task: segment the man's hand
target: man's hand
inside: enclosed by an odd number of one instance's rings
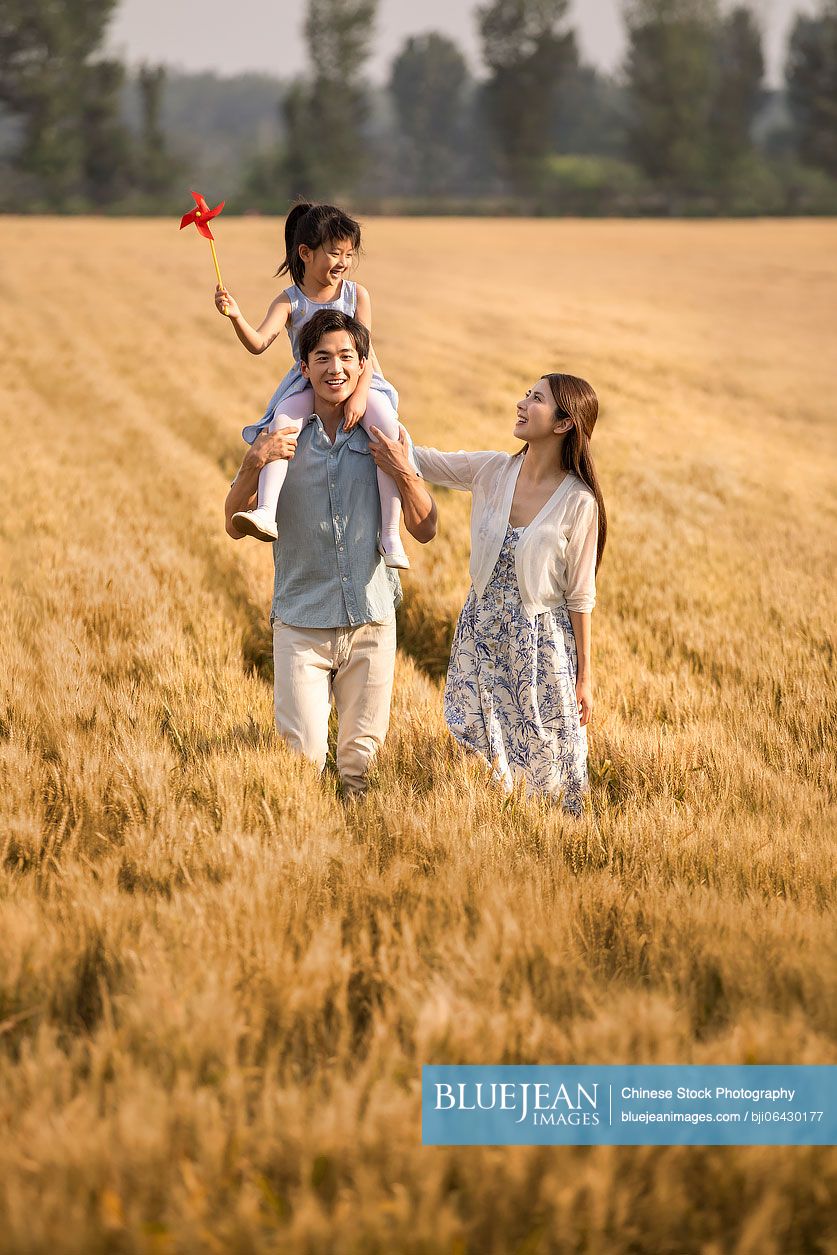
[[[404,522],[409,534],[424,545],[433,539],[436,533],[436,506],[422,478],[416,471],[409,458],[409,441],[404,427],[400,424],[398,441],[389,439],[376,427],[370,428],[374,439],[370,441],[369,451],[377,467],[393,478],[401,498]]]
[[[288,426],[276,432],[262,431],[247,451],[225,501],[225,524],[227,533],[234,539],[241,539],[242,535],[232,523],[232,517],[237,512],[254,508],[257,500],[258,483],[260,471],[267,463],[281,459],[290,460],[295,454],[298,432],[295,427]]]
[[[587,679],[579,679],[576,685],[576,696],[580,721],[580,726],[584,727],[589,724],[593,706],[592,685],[591,681]]]
[[[275,460],[283,459],[288,460],[292,459],[295,454],[299,431],[294,427],[288,426],[274,432],[262,431],[250,447],[249,455],[245,455],[245,463],[248,456],[252,459],[252,463],[260,470],[264,465]]]
[[[400,477],[406,476],[416,478],[416,473],[409,459],[409,444],[404,426],[399,424],[399,440],[390,440],[376,427],[370,428],[375,440],[369,444],[370,453],[378,468],[398,481]]]

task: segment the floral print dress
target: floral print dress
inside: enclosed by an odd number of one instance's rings
[[[483,596],[478,598],[472,586],[457,623],[444,695],[444,715],[451,732],[462,745],[491,762],[494,776],[509,792],[518,778],[524,779],[527,794],[540,794],[561,802],[566,811],[580,815],[587,786],[587,729],[580,727],[576,696],[577,650],[567,607],[529,617],[520,598],[514,562],[515,546],[524,529],[508,526],[498,561]]]

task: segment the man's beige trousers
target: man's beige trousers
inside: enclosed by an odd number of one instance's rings
[[[314,762],[322,770],[326,759],[330,705],[333,699],[338,714],[337,767],[347,792],[363,791],[371,761],[384,740],[388,728],[396,646],[395,618],[385,623],[327,629],[295,627],[274,622],[275,718],[279,733],[293,749]]]

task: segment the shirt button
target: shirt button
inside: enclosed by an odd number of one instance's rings
[[[343,582],[348,582],[348,576],[344,575],[342,578]]]

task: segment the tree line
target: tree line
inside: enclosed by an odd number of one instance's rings
[[[277,87],[279,115],[268,145],[234,141],[234,186],[217,189],[234,208],[271,210],[297,195],[342,200],[371,209],[557,213],[793,213],[837,211],[837,0],[820,0],[815,12],[797,15],[789,33],[782,90],[766,87],[762,29],[750,5],[712,0],[623,0],[627,49],[620,71],[609,77],[583,62],[569,16],[569,0],[484,0],[474,11],[485,74],[475,80],[454,40],[435,32],[409,37],[393,60],[385,88],[372,89],[365,73],[373,46],[378,0],[308,0],[305,23],[309,68],[292,82]],[[4,0],[0,21],[0,136],[7,136],[0,208],[23,211],[91,210],[170,212],[179,208],[188,158],[164,122],[168,80],[163,66],[144,66],[135,75],[101,51],[116,0]],[[216,125],[220,146],[225,114],[219,109]],[[129,85],[135,107],[125,110]]]

